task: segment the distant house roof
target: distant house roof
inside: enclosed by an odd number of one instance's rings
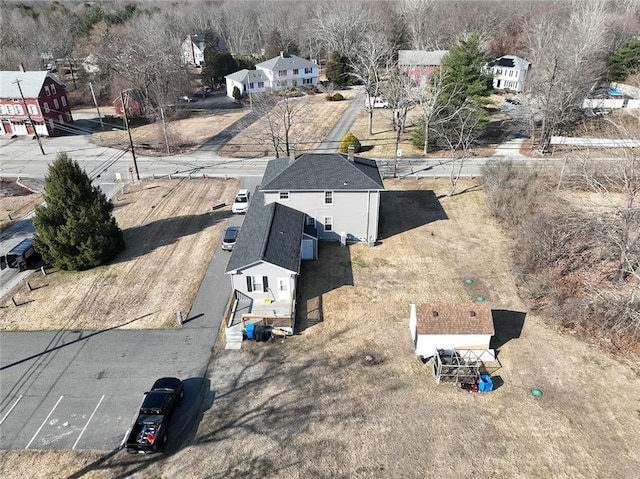
[[[193,34],[189,36],[189,37],[194,44],[203,52],[204,52],[206,45],[206,40],[204,35],[198,34]],[[221,36],[217,34],[213,34],[212,37],[217,43],[217,49],[219,52],[228,53],[228,47],[225,41]]]
[[[300,155],[293,161],[287,158],[282,158],[270,161],[267,165],[261,188],[263,191],[284,190],[380,190],[384,189],[383,181],[375,161],[357,157],[352,162],[344,155],[337,153],[321,154],[310,153]]]
[[[438,303],[431,304],[416,304],[417,334],[448,335],[446,334],[495,334],[491,307],[486,303],[464,303],[460,304]]]
[[[282,53],[281,55],[265,61],[256,65],[256,68],[260,68],[273,71],[309,68],[318,68],[318,65],[301,57],[291,54]]]
[[[269,80],[264,71],[260,70],[252,70],[244,69],[225,76],[227,78],[240,83],[263,82],[268,82]]]
[[[424,50],[398,50],[398,65],[405,66],[439,66],[444,56],[448,54],[449,50],[422,51]]]
[[[271,203],[264,206],[264,195],[256,190],[251,202],[227,266],[226,272],[231,273],[239,269],[264,261],[281,267],[292,272],[299,273],[304,222],[304,213],[278,203]]]
[[[507,68],[514,68],[518,70],[525,70],[532,64],[525,59],[512,55],[506,55],[488,63],[489,67],[497,66]]]
[[[20,98],[20,91],[15,80],[19,80],[22,91],[25,98],[38,98],[43,86],[45,80],[48,76],[66,89],[66,85],[60,81],[48,71],[29,71],[25,72],[17,71],[0,71],[0,97],[5,98]]]

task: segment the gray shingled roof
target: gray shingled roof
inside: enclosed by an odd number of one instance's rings
[[[278,56],[260,63],[256,65],[256,68],[261,68],[273,71],[297,69],[310,68],[319,68],[316,64],[298,56],[291,54],[284,54],[284,56]]]
[[[17,84],[15,83],[16,79],[20,80],[20,85],[25,98],[33,99],[38,98],[43,86],[46,77],[49,76],[55,80],[58,84],[66,88],[66,85],[58,80],[47,71],[30,71],[26,72],[16,71],[0,71],[0,96],[3,98],[20,98],[20,92]]]
[[[294,272],[299,273],[304,222],[304,213],[298,211],[278,203],[271,203],[265,206],[263,194],[256,190],[253,196],[227,266],[226,272],[230,273],[238,269],[263,261],[273,264]]]
[[[402,66],[440,66],[443,57],[450,52],[447,50],[425,51],[421,50],[398,50],[398,64]]]
[[[264,191],[325,190],[384,190],[383,181],[375,161],[363,158],[355,157],[353,162],[344,155],[338,153],[322,154],[311,153],[299,155],[294,161],[280,158],[269,162],[264,175],[261,189]]]
[[[233,73],[225,76],[225,77],[237,82],[243,83],[260,82],[268,82],[269,80],[264,71],[260,70],[252,70],[244,69]]]

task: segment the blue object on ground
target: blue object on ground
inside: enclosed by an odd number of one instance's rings
[[[493,387],[493,382],[490,376],[486,374],[480,375],[477,389],[481,392],[488,392],[492,391]]]
[[[252,340],[256,339],[255,338],[255,324],[248,324],[245,326],[245,330],[247,338],[247,339]]]

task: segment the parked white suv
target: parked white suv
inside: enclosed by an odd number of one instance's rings
[[[245,214],[248,208],[250,195],[249,190],[245,189],[240,189],[237,194],[232,205],[232,213],[237,214]]]
[[[365,98],[365,108],[369,109],[374,108],[389,108],[389,105],[390,106],[388,101],[382,97],[373,97],[369,98]]]

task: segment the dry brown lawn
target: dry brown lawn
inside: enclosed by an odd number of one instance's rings
[[[342,101],[327,101],[324,95],[320,94],[302,97],[292,100],[294,112],[290,135],[291,143],[295,144],[296,151],[301,153],[315,150],[325,138],[344,112],[357,93],[355,89],[339,91],[346,99]],[[219,154],[242,158],[254,158],[275,155],[272,143],[268,136],[269,128],[267,120],[262,118],[243,130],[221,149]]]
[[[37,185],[32,185],[31,191],[17,183],[16,179],[12,178],[3,178],[0,185],[0,230],[4,230],[35,209],[42,201],[42,193],[33,193],[33,191],[42,191],[43,183]],[[33,179],[28,181],[33,184]]]
[[[82,272],[69,272],[50,270],[45,277],[39,272],[32,273],[27,279],[33,290],[29,292],[23,284],[18,285],[0,301],[0,322],[4,331],[15,330],[101,329],[119,326],[126,328],[154,328],[171,327],[176,325],[176,311],[188,312],[222,232],[226,219],[230,214],[230,205],[212,212],[210,206],[223,202],[230,204],[238,186],[237,180],[207,179],[148,181],[125,185],[124,192],[113,198],[114,216],[124,233],[126,248],[111,264]],[[13,306],[12,296],[20,306]],[[4,205],[7,198],[3,198],[0,204]]]
[[[407,179],[385,182],[380,243],[376,247],[322,245],[319,260],[304,263],[301,279],[300,335],[272,343],[245,342],[241,351],[217,350],[210,375],[213,404],[205,411],[194,442],[162,456],[139,458],[120,453],[29,451],[4,452],[2,477],[23,477],[26,464],[31,477],[65,477],[80,471],[75,477],[109,478],[114,477],[317,478],[549,478],[635,477],[640,466],[640,382],[631,369],[572,336],[559,334],[533,314],[526,314],[521,332],[513,318],[526,311],[518,299],[509,266],[508,242],[487,214],[480,185],[470,180],[461,181],[462,194],[452,197],[441,196],[449,190],[447,180]],[[408,330],[409,302],[470,301],[480,294],[496,309],[501,311],[497,337],[502,367],[497,373],[503,384],[490,394],[471,394],[448,385],[436,386],[430,368],[414,358]],[[529,392],[534,386],[545,391],[538,400]],[[367,354],[376,358],[371,363],[363,360]],[[475,281],[470,287],[463,281],[469,277]]]

